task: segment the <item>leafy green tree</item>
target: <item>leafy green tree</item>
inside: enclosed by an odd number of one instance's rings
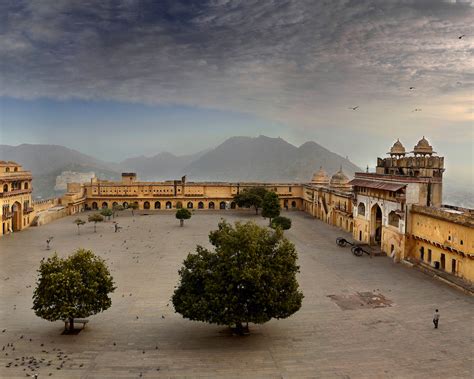
[[[86,222],[83,220],[79,218],[75,220],[74,219],[74,223],[77,225],[78,229],[78,233],[80,236],[80,226],[84,225]]]
[[[111,306],[111,298],[107,295],[115,290],[113,279],[103,259],[95,255],[89,250],[80,249],[67,258],[60,258],[55,254],[49,258],[42,260],[38,271],[39,275],[36,288],[33,295],[33,309],[36,315],[49,321],[64,320],[69,319],[70,330],[74,329],[73,318],[82,318],[102,312]]]
[[[274,217],[271,223],[271,227],[275,229],[278,227],[279,227],[283,230],[287,230],[291,228],[292,223],[291,219],[283,216]]]
[[[279,216],[280,214],[280,209],[281,209],[279,200],[278,195],[274,192],[267,192],[264,197],[262,204],[262,217],[269,218],[269,224],[271,227],[272,219]]]
[[[303,295],[299,290],[296,278],[299,268],[296,263],[297,255],[294,245],[284,237],[281,228],[274,231],[259,226],[252,222],[242,223],[238,222],[233,226],[223,220],[218,224],[218,230],[210,232],[209,239],[214,248],[214,252],[198,245],[195,253],[189,253],[179,272],[180,282],[171,298],[176,311],[188,319],[223,325],[235,325],[237,333],[241,334],[248,330],[248,322],[263,323],[273,318],[286,318],[300,309]]]
[[[114,205],[112,209],[113,211],[113,218],[115,218],[118,212],[120,212],[124,210],[124,208],[121,204],[117,204],[115,205]]]
[[[100,213],[103,217],[109,220],[111,219],[109,218],[113,215],[113,211],[109,208],[103,208]]]
[[[96,213],[95,214],[89,215],[88,220],[90,222],[94,222],[94,234],[96,231],[96,226],[97,222],[102,222],[104,221],[104,217],[100,214]]]
[[[247,188],[243,190],[238,194],[234,195],[234,201],[239,207],[243,207],[247,208],[254,207],[256,214],[258,214],[258,211],[261,206],[265,195],[268,191],[263,187],[250,187],[252,188]]]
[[[184,208],[181,208],[177,210],[176,214],[176,218],[180,220],[180,226],[182,227],[184,224],[184,220],[192,218],[191,217],[191,213],[188,209]]]
[[[138,209],[139,208],[138,203],[135,202],[130,204],[129,203],[128,208],[131,209],[132,213],[132,216],[134,216],[134,211]]]

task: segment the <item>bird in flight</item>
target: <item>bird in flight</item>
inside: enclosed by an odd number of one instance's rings
[[[408,88],[410,89],[408,90],[413,90],[416,88],[412,86]]]
[[[411,112],[419,112],[423,110],[420,108],[416,108]]]
[[[360,106],[354,106],[356,107],[351,107],[347,108],[350,109],[354,111],[358,109],[359,107]]]
[[[461,38],[465,37],[464,33],[463,35],[461,35],[457,38],[459,39],[463,39]]]

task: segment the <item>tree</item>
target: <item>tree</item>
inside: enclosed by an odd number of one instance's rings
[[[296,264],[297,256],[294,245],[284,237],[281,229],[273,230],[261,227],[252,222],[242,223],[238,222],[233,226],[223,220],[218,224],[218,229],[210,233],[209,239],[214,248],[214,252],[198,245],[195,253],[189,253],[179,272],[180,282],[171,298],[176,312],[191,320],[202,321],[222,325],[235,325],[237,333],[242,334],[248,329],[248,322],[263,323],[273,318],[286,318],[300,309],[303,295],[299,290],[296,278],[299,268]]]
[[[122,205],[118,204],[116,205],[114,205],[112,209],[113,211],[113,215],[114,219],[116,217],[116,213],[119,212],[123,211],[124,209],[124,207]]]
[[[274,217],[271,223],[271,227],[275,229],[278,227],[279,227],[283,230],[287,230],[291,228],[292,223],[291,219],[288,218],[283,216]]]
[[[130,204],[129,203],[128,208],[130,208],[132,212],[132,216],[134,216],[134,210],[138,209],[139,207],[137,203],[135,202]]]
[[[280,215],[280,209],[281,209],[279,200],[278,195],[274,192],[267,192],[264,197],[262,204],[262,217],[269,218],[269,224],[271,227],[272,219],[272,218],[276,217]]]
[[[252,188],[247,188],[242,191],[234,196],[234,202],[240,207],[245,207],[247,208],[254,207],[256,214],[258,214],[258,211],[262,204],[265,195],[268,191],[263,187],[250,187]]]
[[[75,220],[74,219],[74,223],[77,225],[78,229],[78,233],[80,236],[80,226],[84,225],[86,222],[83,220],[79,218]]]
[[[180,220],[180,226],[182,227],[184,224],[184,220],[186,219],[190,219],[191,217],[191,213],[188,209],[184,208],[181,208],[177,210],[176,214],[176,218]]]
[[[113,211],[111,209],[107,208],[103,208],[100,213],[103,216],[109,220],[111,219],[109,218],[113,215]]]
[[[33,309],[36,315],[49,321],[64,320],[69,319],[70,330],[74,330],[74,318],[82,318],[102,312],[111,306],[111,298],[107,295],[115,290],[113,279],[103,259],[95,255],[89,250],[80,249],[67,258],[59,258],[56,253],[51,258],[42,259],[38,272],[39,276],[33,296]]]
[[[97,222],[102,222],[104,221],[104,217],[100,214],[96,213],[95,214],[89,215],[88,220],[90,222],[94,222],[94,234],[96,231],[96,226]]]

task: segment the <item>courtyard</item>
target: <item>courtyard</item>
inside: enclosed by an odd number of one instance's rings
[[[235,337],[225,327],[189,321],[174,312],[169,300],[179,279],[177,272],[188,252],[193,252],[197,243],[209,247],[208,235],[222,216],[229,221],[252,220],[263,226],[268,223],[252,211],[198,211],[181,227],[171,211],[122,213],[116,219],[122,229],[115,234],[112,221],[97,224],[96,234],[91,223],[85,224],[79,236],[73,220],[78,216],[70,216],[41,227],[33,227],[0,239],[0,346],[4,347],[0,355],[0,378],[29,377],[37,372],[38,377],[75,378],[343,378],[468,378],[473,376],[473,298],[415,270],[393,262],[387,257],[354,257],[349,248],[336,247],[335,237],[348,235],[301,212],[283,212],[293,220],[293,228],[284,233],[297,247],[300,268],[299,283],[305,296],[301,310],[288,319],[271,321],[262,325],[251,325],[251,336]],[[92,250],[107,260],[117,287],[110,309],[91,318],[86,328],[77,335],[62,335],[64,324],[59,321],[52,323],[38,318],[31,309],[37,271],[41,258],[56,252],[62,257],[81,247]],[[440,309],[440,329],[434,330],[431,320],[435,307]],[[46,250],[46,239],[52,236],[51,251]]]

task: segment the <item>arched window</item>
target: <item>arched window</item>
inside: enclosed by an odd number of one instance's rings
[[[203,209],[204,208],[204,204],[202,201],[198,203],[198,209]]]
[[[360,202],[362,203],[359,203],[357,210],[358,215],[363,216],[365,216],[365,207],[364,203]]]
[[[296,208],[296,201],[292,201],[291,206],[292,208]]]
[[[102,209],[108,208],[108,203],[107,202],[103,202],[102,205]]]
[[[176,208],[178,209],[182,208],[182,202],[180,201],[179,200],[176,204]]]
[[[14,172],[17,172],[18,170],[18,168],[16,166],[14,169]]]
[[[98,209],[98,205],[97,202],[93,202],[92,204],[92,208],[93,210],[97,210]]]
[[[150,203],[147,201],[145,201],[144,204],[144,209],[150,209]]]
[[[3,187],[3,192],[8,192],[8,184],[4,184]]]
[[[172,204],[169,200],[167,203],[166,201],[166,209],[171,209],[172,208]]]
[[[161,209],[161,203],[158,201],[156,201],[154,205],[154,208],[157,209]]]
[[[214,202],[210,201],[212,202],[209,202],[209,209],[215,209],[215,205]]]
[[[124,202],[123,205],[124,208],[127,209],[129,205],[128,202]]]
[[[113,202],[112,207],[115,208],[119,205],[118,204],[117,202]]]
[[[226,209],[226,204],[223,200],[219,205],[220,209]]]
[[[10,172],[10,168],[8,166],[5,171],[8,172]]]
[[[395,211],[392,211],[389,213],[388,220],[389,225],[396,227],[400,226],[399,225],[400,217]]]
[[[29,187],[28,182],[25,182],[24,184],[24,188],[26,191]]]
[[[188,202],[187,204],[187,208],[190,209],[194,208],[193,207],[193,203],[192,202]]]

